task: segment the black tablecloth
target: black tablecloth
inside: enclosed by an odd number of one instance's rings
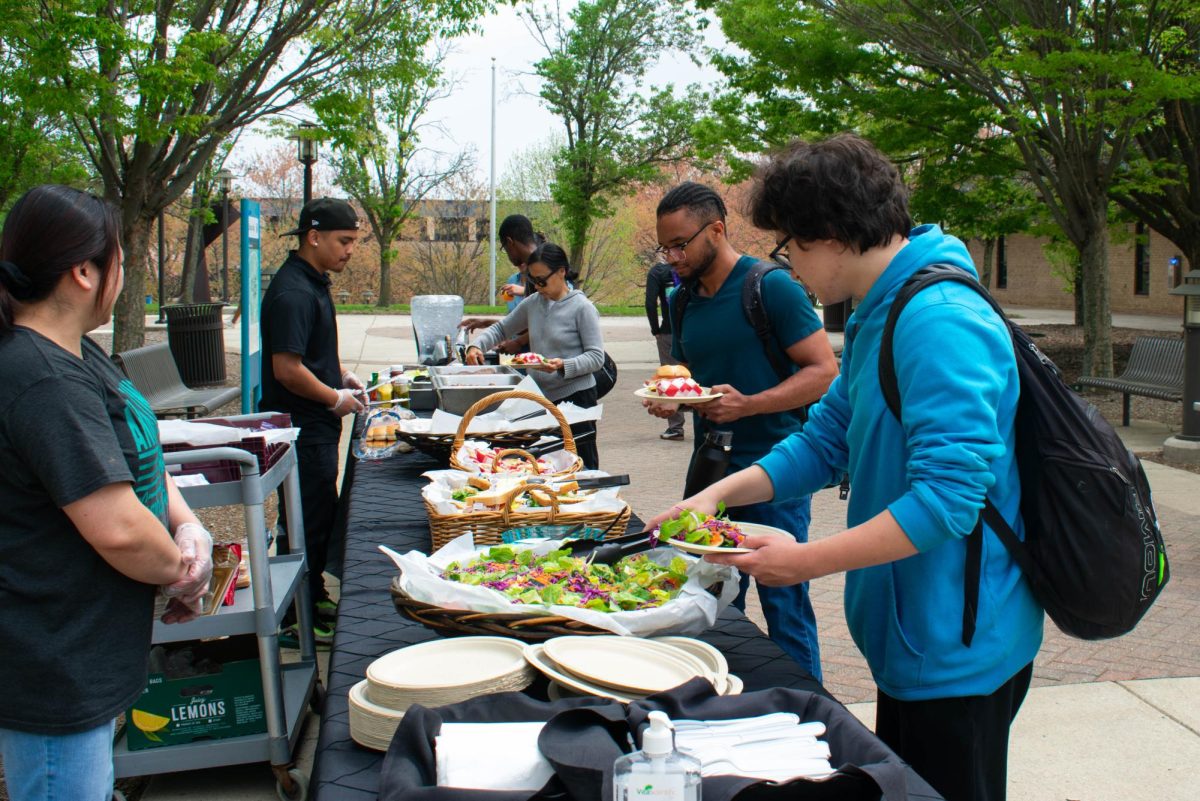
[[[350,737],[347,694],[351,687],[363,679],[369,663],[397,648],[437,638],[437,632],[408,620],[395,611],[389,589],[396,568],[376,547],[382,543],[402,553],[413,549],[427,551],[431,545],[428,520],[419,492],[426,481],[420,474],[440,466],[428,457],[415,453],[381,461],[348,461],[344,483],[347,503],[345,549],[337,626],[326,685],[327,693],[311,783],[312,797],[326,801],[373,801],[377,798],[382,754],[358,746]],[[743,678],[746,691],[783,687],[825,692],[821,686],[736,609],[729,607],[721,614],[716,627],[699,638],[719,648],[726,656],[731,672]],[[640,530],[643,524],[635,516],[630,523],[631,530]]]

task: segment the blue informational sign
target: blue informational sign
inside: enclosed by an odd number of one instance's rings
[[[247,414],[255,412],[261,396],[261,335],[260,331],[261,247],[260,203],[250,200],[241,200],[241,302],[242,386],[242,411]]]

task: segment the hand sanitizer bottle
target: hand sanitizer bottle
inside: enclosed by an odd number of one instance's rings
[[[673,727],[667,715],[659,710],[649,713],[649,726],[643,734],[641,750],[618,758],[614,764],[614,801],[701,801],[701,766],[699,760],[674,749]]]

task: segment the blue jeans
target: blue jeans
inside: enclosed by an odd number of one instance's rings
[[[817,630],[814,611],[808,594],[808,582],[781,587],[769,587],[758,585],[758,592],[771,639],[819,682],[822,678]],[[731,520],[765,524],[788,531],[798,542],[808,542],[808,530],[811,514],[811,499],[807,496],[801,499],[777,503],[764,503],[730,509],[729,516]],[[734,605],[743,610],[750,576],[742,575],[740,589]]]
[[[0,755],[3,759],[6,784],[10,801],[111,801],[114,786],[113,747],[115,721],[110,721],[88,731],[63,735],[36,734],[0,728]]]

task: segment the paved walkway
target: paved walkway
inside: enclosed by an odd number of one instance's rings
[[[1047,623],[1045,643],[1035,663],[1034,685],[1014,725],[1010,764],[1010,800],[1019,801],[1198,801],[1200,790],[1200,476],[1147,461],[1146,466],[1169,549],[1173,576],[1169,589],[1133,634],[1111,641],[1092,643],[1067,638]],[[650,515],[678,500],[692,443],[670,442],[658,440],[662,422],[644,414],[630,395],[655,366],[656,353],[643,318],[604,318],[605,345],[621,367],[620,380],[609,398],[600,437],[601,465],[611,472],[628,472],[633,480],[625,496],[642,515]],[[873,721],[875,688],[869,673],[846,629],[841,609],[842,577],[833,575],[813,582],[812,593],[818,616],[826,685],[864,721]],[[343,363],[365,374],[381,366],[415,361],[410,319],[405,316],[343,315],[339,321]],[[274,798],[273,784],[263,766],[245,766],[208,777],[192,774],[155,779],[145,797],[156,801],[191,798],[219,801]],[[833,491],[814,497],[812,537],[828,536],[844,528],[845,508]],[[1155,451],[1172,431],[1162,426],[1136,421],[1123,435],[1135,450]],[[1178,317],[1115,315],[1116,326],[1172,331],[1179,329]],[[1023,323],[1071,323],[1070,311],[1013,309],[1008,311]],[[312,719],[300,765],[306,770],[317,721]],[[236,351],[241,345],[233,328],[226,329],[226,347]],[[840,334],[830,336],[840,346]]]

